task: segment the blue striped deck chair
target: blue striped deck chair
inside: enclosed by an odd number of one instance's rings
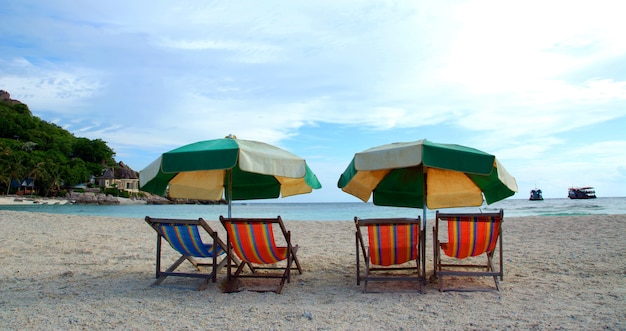
[[[357,285],[364,281],[364,292],[368,292],[368,282],[373,281],[382,281],[386,282],[393,281],[416,282],[418,292],[423,292],[424,279],[421,274],[421,261],[420,257],[422,252],[421,237],[421,218],[383,218],[361,219],[355,216],[354,220],[356,227],[356,263]],[[361,254],[365,263],[365,270],[362,276],[360,258]],[[363,228],[367,230],[367,245],[364,238]],[[390,285],[385,287],[386,291],[391,289]]]
[[[220,215],[220,220],[227,232],[227,252],[234,252],[231,256],[236,256],[243,261],[235,271],[231,272],[231,266],[227,266],[227,275],[230,286],[226,287],[226,292],[234,292],[241,291],[237,280],[245,278],[268,278],[281,279],[278,287],[268,287],[257,286],[249,290],[261,292],[272,291],[280,294],[285,283],[289,283],[292,268],[297,269],[302,275],[302,269],[296,255],[299,246],[291,243],[291,232],[287,230],[280,216],[273,218],[225,218]],[[285,242],[285,246],[278,246],[275,239],[273,224],[277,224],[279,229],[275,230],[281,234]],[[252,274],[242,274],[243,269],[247,265],[250,269]]]
[[[496,213],[441,213],[437,210],[435,224],[433,231],[434,257],[434,275],[438,280],[440,291],[477,291],[500,290],[499,280],[503,280],[503,262],[502,231],[503,209]],[[493,277],[495,287],[474,286],[470,287],[444,287],[443,276],[474,277]],[[441,242],[439,236],[440,228],[439,221],[447,223],[447,242]],[[497,271],[494,262],[494,256],[498,248],[499,263]],[[482,260],[481,256],[486,256],[486,261]]]
[[[217,232],[213,231],[207,222],[203,218],[195,219],[171,219],[153,218],[146,215],[145,220],[157,233],[156,257],[156,281],[153,285],[159,285],[169,276],[200,278],[204,279],[203,283],[196,290],[203,290],[207,288],[209,281],[216,282],[217,272],[227,264],[226,253],[226,245],[218,236]],[[162,239],[168,242],[171,247],[181,255],[172,265],[165,270],[161,270],[162,250]],[[184,261],[188,261],[196,268],[197,272],[179,272],[175,271]],[[200,234],[200,229],[203,229],[210,241],[209,243],[205,243]],[[239,267],[239,261],[235,259],[233,261]],[[205,271],[208,267],[209,271]]]

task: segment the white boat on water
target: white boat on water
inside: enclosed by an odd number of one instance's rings
[[[530,191],[530,196],[529,200],[534,201],[543,200],[542,191],[541,189],[536,188]]]
[[[571,199],[592,199],[596,198],[594,187],[570,187],[568,190],[568,197]]]

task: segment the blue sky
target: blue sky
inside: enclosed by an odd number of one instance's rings
[[[565,198],[568,186],[595,186],[599,197],[626,196],[626,49],[624,7],[621,1],[239,1],[3,1],[0,20],[0,88],[28,105],[35,116],[58,125],[80,137],[104,139],[116,152],[116,159],[140,171],[161,153],[192,142],[223,137],[232,133],[240,138],[273,143],[305,158],[324,186],[311,194],[280,199],[285,202],[360,201],[336,188],[337,179],[356,152],[387,143],[422,139],[471,146],[496,155],[517,181],[520,190],[513,198],[527,198],[530,190],[540,186],[546,198]]]

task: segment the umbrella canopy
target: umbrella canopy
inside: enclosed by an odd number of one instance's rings
[[[356,154],[338,181],[338,188],[367,202],[372,194],[374,205],[436,209],[441,208],[480,206],[485,201],[489,204],[513,195],[517,190],[516,181],[497,160],[495,156],[473,148],[452,144],[439,144],[425,139],[413,142],[394,143],[372,148]]]
[[[140,172],[140,190],[163,196],[169,192],[169,197],[205,200],[220,200],[223,196],[229,203],[229,218],[231,213],[231,200],[265,199],[283,197],[313,192],[311,190],[321,188],[319,181],[303,159],[280,148],[261,142],[226,137],[221,139],[202,141],[183,146],[163,154]]]
[[[452,144],[439,144],[424,139],[419,141],[395,143],[375,147],[356,154],[347,168],[339,178],[338,185],[342,190],[359,198],[366,203],[372,194],[374,205],[423,208],[423,232],[426,228],[426,209],[479,206],[483,204],[483,198],[489,204],[513,195],[517,190],[516,181],[492,155],[473,148]],[[425,275],[425,235],[422,235],[422,274]]]

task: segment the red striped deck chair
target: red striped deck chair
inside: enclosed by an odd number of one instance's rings
[[[400,281],[417,282],[419,292],[423,292],[423,279],[420,273],[420,254],[421,250],[420,231],[420,218],[393,218],[361,219],[355,216],[356,233],[356,261],[357,285],[364,281],[364,291],[368,292],[368,281]],[[360,264],[361,253],[365,264],[365,272],[362,276]],[[368,241],[366,246],[362,228],[366,228]]]
[[[285,226],[280,216],[276,218],[226,218],[220,215],[220,220],[227,232],[227,251],[232,252],[244,262],[233,272],[228,263],[227,272],[229,283],[225,292],[240,292],[239,279],[246,278],[271,278],[280,279],[279,287],[270,289],[263,287],[250,288],[250,290],[260,292],[273,291],[280,294],[285,283],[290,283],[291,272],[294,263],[297,270],[302,274],[302,269],[296,255],[298,246],[291,243],[291,232],[286,230]],[[281,234],[284,240],[284,246],[278,246],[275,240],[273,224],[279,225],[277,231]],[[249,266],[251,273],[247,274],[242,273],[245,264]]]
[[[213,231],[206,221],[202,218],[196,219],[171,219],[153,218],[146,215],[145,220],[157,233],[156,256],[156,281],[153,285],[159,285],[169,276],[200,278],[204,279],[203,283],[196,290],[204,290],[208,286],[209,281],[216,282],[217,274],[221,268],[225,266],[228,261],[225,256],[226,250],[226,245],[218,236],[217,232]],[[161,270],[162,254],[162,239],[165,239],[176,252],[181,255],[170,267],[163,271]],[[195,268],[198,272],[182,272],[174,271],[185,261],[189,261]],[[200,228],[206,233],[206,237],[210,238],[210,243],[205,243],[200,234]],[[240,261],[234,260],[231,262],[238,266]],[[209,268],[209,272],[204,271],[205,268]]]
[[[502,229],[503,210],[495,213],[450,214],[437,212],[435,226],[433,230],[433,234],[435,265],[435,275],[438,279],[440,291],[450,290],[469,291],[500,290],[499,280],[503,280]],[[444,288],[443,276],[455,276],[472,277],[489,276],[494,278],[495,288],[473,287],[458,287]],[[447,221],[448,242],[439,241],[439,221]],[[497,271],[494,264],[495,248],[499,248],[499,263]],[[486,255],[486,262],[481,264],[479,256]],[[442,258],[442,252],[448,257]],[[481,271],[471,271],[477,269]]]

